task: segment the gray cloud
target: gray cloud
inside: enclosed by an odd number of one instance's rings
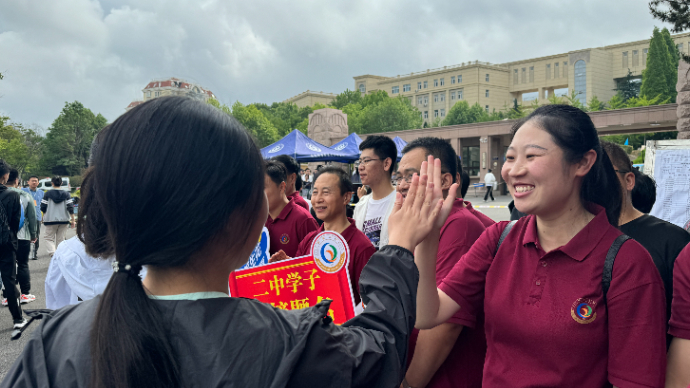
[[[0,112],[19,122],[49,126],[66,101],[78,100],[94,111],[102,113],[112,122],[130,102],[141,97],[141,89],[153,78],[176,76],[196,82],[213,91],[222,102],[231,103],[238,100],[244,103],[280,101],[308,89],[339,93],[346,88],[353,88],[353,76],[367,74],[392,76],[474,60],[499,63],[642,39],[650,36],[652,26],[662,24],[649,16],[646,0],[571,0],[534,2],[522,0],[467,1],[449,0],[426,2],[402,0],[300,1],[292,3],[260,0],[245,2],[210,0],[93,1],[85,0],[3,1],[0,16],[0,69],[7,77],[0,82]]]

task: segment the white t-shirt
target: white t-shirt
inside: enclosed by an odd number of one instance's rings
[[[379,248],[381,230],[384,216],[385,216],[391,201],[395,201],[396,193],[394,189],[389,195],[379,200],[369,199],[368,203],[367,212],[364,221],[363,228],[363,232],[370,240],[375,247]]]

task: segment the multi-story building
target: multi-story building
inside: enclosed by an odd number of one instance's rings
[[[300,108],[308,106],[312,106],[317,103],[320,103],[326,105],[330,104],[336,97],[336,95],[332,93],[317,92],[308,90],[306,91],[287,99],[282,102],[292,102]]]
[[[215,98],[214,94],[210,91],[196,84],[188,82],[174,77],[165,79],[150,81],[142,91],[143,95],[143,100],[135,101],[129,104],[126,110],[128,110],[148,100],[159,97],[173,95],[182,95],[206,101],[211,98]]]
[[[390,96],[405,96],[419,109],[426,123],[430,123],[437,118],[443,119],[456,102],[465,100],[471,105],[477,103],[488,112],[501,110],[512,105],[515,99],[519,103],[536,98],[543,102],[558,90],[565,94],[574,91],[578,99],[585,104],[595,96],[602,101],[606,101],[615,95],[617,83],[628,75],[628,69],[637,79],[645,68],[649,43],[650,39],[602,47],[571,51],[566,53],[500,64],[493,64],[477,61],[391,77],[364,75],[354,77],[355,89],[365,94],[384,89]],[[672,36],[679,50],[685,54],[690,48],[690,32]]]

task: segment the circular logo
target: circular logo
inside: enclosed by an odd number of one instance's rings
[[[317,152],[321,152],[322,150],[318,147],[315,145],[311,143],[305,143],[307,148],[313,151]]]
[[[286,234],[282,234],[280,238],[280,242],[283,244],[285,244],[289,243],[290,240],[288,235]]]
[[[590,299],[579,298],[572,304],[571,309],[571,315],[573,319],[577,322],[581,324],[588,324],[592,322],[596,319],[596,312],[594,311],[597,303]]]
[[[270,154],[275,153],[279,151],[284,148],[284,145],[282,144],[280,144],[274,147],[270,150],[267,152]]]
[[[312,253],[315,263],[323,272],[330,273],[335,273],[341,270],[347,264],[349,257],[349,248],[344,238],[338,233],[330,231],[324,231],[316,236],[312,244]]]
[[[346,148],[348,144],[347,142],[346,142],[334,148],[335,150],[340,151]]]

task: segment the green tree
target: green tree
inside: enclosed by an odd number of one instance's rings
[[[398,97],[394,98],[388,97],[384,91],[386,98],[381,100],[376,105],[369,105],[365,107],[359,119],[361,124],[362,133],[367,133],[397,131],[422,127],[422,120],[417,109],[411,105],[410,101],[404,97]],[[376,93],[365,96],[368,97]]]
[[[615,90],[620,97],[624,102],[631,98],[635,98],[639,96],[640,90],[640,80],[636,78],[633,74],[629,68],[628,73],[626,77],[618,82],[618,86]]]
[[[627,107],[626,102],[623,97],[619,94],[616,94],[609,100],[607,105],[609,106],[608,110],[621,109],[625,108]]]
[[[449,111],[444,120],[442,125],[446,126],[482,122],[489,121],[489,116],[483,108],[477,103],[470,107],[467,101],[463,100],[457,102]]]
[[[563,97],[556,96],[555,93],[551,93],[548,98],[549,105],[550,104],[563,104]]]
[[[346,89],[345,91],[337,95],[331,104],[334,108],[342,110],[346,105],[360,103],[362,99],[362,94],[358,91],[353,91]]]
[[[652,0],[649,4],[650,11],[653,17],[665,22],[673,24],[671,31],[675,33],[678,33],[690,28],[690,0]],[[680,53],[680,55],[685,62],[690,62],[690,55]]]
[[[574,90],[571,90],[569,95],[565,95],[563,98],[565,103],[572,106],[580,109],[584,111],[587,111],[587,107],[580,101],[579,97],[579,93]]]
[[[676,90],[676,85],[678,78],[677,72],[680,58],[679,52],[676,46],[671,37],[670,33],[666,27],[661,32],[669,52],[670,59],[667,63],[667,74],[670,74],[667,78],[668,86],[668,94],[671,102],[675,102],[677,93]]]
[[[231,110],[231,115],[237,119],[253,136],[261,148],[269,145],[280,139],[277,129],[273,125],[256,106],[252,105],[245,106],[238,101],[233,104]]]
[[[506,118],[511,119],[517,119],[525,117],[527,113],[523,107],[523,106],[518,104],[517,99],[513,99],[513,106],[509,108],[505,105],[504,108]]]
[[[642,74],[642,82],[640,91],[640,95],[650,98],[661,96],[665,99],[668,95],[668,87],[669,83],[668,79],[671,75],[667,73],[669,68],[668,63],[671,59],[667,45],[659,29],[655,27],[653,33],[648,53],[646,67]]]
[[[87,167],[91,144],[94,137],[101,129],[107,125],[107,121],[101,114],[95,115],[90,109],[86,108],[78,100],[71,103],[66,103],[60,114],[54,121],[48,130],[44,144],[44,153],[40,163],[43,170],[62,175],[79,175],[83,169]]]
[[[587,111],[591,112],[604,110],[606,108],[606,104],[598,99],[598,98],[595,94],[589,102],[587,106]]]

